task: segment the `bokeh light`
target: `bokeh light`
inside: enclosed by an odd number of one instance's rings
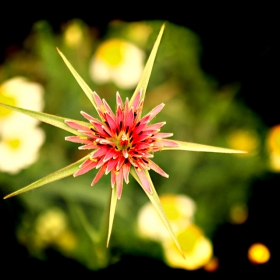
[[[268,248],[264,244],[258,243],[254,243],[256,244],[252,244],[248,250],[248,258],[251,263],[256,264],[263,264],[269,261],[270,257],[270,252]]]

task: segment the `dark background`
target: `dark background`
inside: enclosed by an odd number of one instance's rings
[[[63,9],[56,5],[40,3],[41,8],[25,3],[9,3],[1,4],[0,30],[1,41],[0,46],[0,64],[4,61],[5,57],[21,46],[22,42],[28,35],[34,22],[45,18],[58,32],[62,23],[73,18],[80,18],[90,25],[98,27],[105,32],[107,23],[114,19],[130,21],[161,19],[185,26],[196,32],[200,37],[203,45],[202,68],[210,75],[215,77],[221,85],[239,81],[242,86],[237,97],[242,100],[259,115],[266,126],[270,127],[280,123],[279,104],[278,98],[279,92],[278,86],[279,80],[279,47],[275,40],[279,36],[278,21],[273,8],[269,6],[253,6],[246,8],[240,5],[213,6],[202,4],[180,6],[173,1],[166,6],[159,7],[157,11],[149,11],[149,7],[140,2],[131,2],[130,7],[117,5],[90,2],[86,4],[78,3],[72,4],[68,3]],[[31,258],[26,250],[17,243],[14,233],[16,214],[21,209],[9,209],[5,201],[1,201],[1,265],[1,271],[9,271],[10,276],[18,274],[38,277],[38,271],[40,275],[49,276],[58,275],[69,276],[76,272],[80,277],[91,276],[102,277],[113,273],[122,277],[131,279],[133,270],[138,275],[148,278],[149,272],[170,273],[171,277],[186,276],[196,280],[201,276],[207,278],[227,277],[231,275],[266,276],[279,274],[276,261],[278,257],[277,245],[279,232],[275,225],[279,220],[277,212],[278,197],[276,193],[280,182],[280,175],[268,173],[265,177],[252,183],[252,194],[249,204],[249,219],[242,225],[236,226],[228,224],[221,225],[213,241],[215,254],[220,260],[220,266],[217,272],[210,274],[202,270],[191,272],[180,270],[174,270],[157,261],[137,256],[127,256],[119,263],[99,272],[92,272],[73,261],[61,256],[56,251],[48,251],[47,256],[48,261],[41,261]],[[248,247],[255,242],[265,243],[271,251],[271,260],[266,264],[257,266],[250,263],[247,258]],[[8,217],[4,214],[8,212],[15,213],[15,217]]]

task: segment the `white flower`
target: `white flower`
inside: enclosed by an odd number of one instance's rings
[[[13,124],[13,122],[7,122],[2,125],[0,133],[0,170],[6,172],[14,174],[18,172],[22,169],[27,167],[36,161],[38,156],[38,151],[44,141],[45,135],[42,129],[34,126],[25,126],[19,125],[21,121],[20,115],[18,115],[19,120]]]
[[[8,80],[1,84],[0,85],[0,102],[14,106],[38,111],[42,111],[43,107],[43,88],[40,84],[33,82],[28,81],[25,77],[15,77]],[[0,131],[3,123],[10,122],[14,122],[14,119],[18,120],[18,116],[20,115],[21,121],[25,126],[38,124],[39,121],[37,120],[21,114],[4,108],[0,108]]]
[[[143,68],[143,63],[144,55],[143,51],[133,44],[120,39],[110,39],[101,44],[97,50],[90,63],[90,75],[93,81],[100,84],[105,83],[111,81],[115,83],[119,87],[125,89],[134,87],[138,82],[140,78]]]
[[[182,231],[177,233],[177,237],[181,245],[185,255],[185,259],[184,260],[172,242],[172,240],[163,243],[164,255],[165,255],[166,263],[170,266],[176,268],[180,268],[188,270],[193,270],[198,269],[202,267],[208,263],[211,259],[213,255],[213,249],[211,241],[207,238],[203,234],[199,227],[191,223],[187,228]]]
[[[35,126],[40,122],[37,120],[13,111],[1,107],[0,110],[0,170],[6,172],[14,174],[25,168],[37,160],[38,155],[38,151],[44,141],[45,135],[43,131]],[[2,102],[14,106],[41,111],[43,108],[43,87],[37,83],[28,81],[25,77],[16,77],[6,81],[0,85],[0,102]]]
[[[150,203],[143,206],[138,215],[138,229],[141,236],[155,240],[160,241],[162,245],[165,258],[167,264],[172,267],[192,270],[200,268],[209,262],[213,254],[213,251],[211,241],[205,237],[200,228],[193,223],[193,218],[196,208],[195,202],[187,196],[183,195],[165,195],[160,197],[160,200],[175,234],[179,241],[185,256],[185,260],[181,255],[165,227],[163,226],[160,218]]]
[[[168,218],[175,233],[180,231],[184,229],[192,222],[193,218],[196,208],[195,203],[190,197],[183,195],[164,195],[160,197],[160,200]],[[138,216],[138,230],[141,236],[146,237],[151,239],[164,241],[170,238],[170,234],[169,233],[164,226],[156,211],[151,203],[146,203],[141,209]]]

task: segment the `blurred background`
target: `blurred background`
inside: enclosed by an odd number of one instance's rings
[[[165,273],[170,272],[177,276],[214,278],[235,274],[266,275],[276,272],[277,246],[276,190],[280,181],[280,117],[278,113],[276,72],[279,53],[275,43],[275,22],[269,11],[248,12],[237,7],[222,10],[210,9],[206,15],[191,7],[184,15],[178,16],[179,6],[148,15],[139,9],[129,15],[119,6],[113,14],[100,4],[98,8],[103,17],[94,8],[91,16],[86,15],[86,7],[77,8],[76,13],[58,13],[46,16],[39,11],[28,17],[24,13],[19,17],[8,20],[1,18],[0,73],[0,102],[71,118],[82,120],[81,110],[96,116],[94,110],[55,50],[58,46],[87,83],[114,108],[116,90],[124,98],[132,95],[161,25],[165,21],[166,27],[148,87],[144,108],[147,113],[159,103],[166,103],[165,109],[157,116],[157,121],[167,121],[162,132],[174,132],[174,139],[249,151],[247,155],[239,156],[218,154],[166,151],[155,154],[155,160],[170,176],[168,180],[151,172],[154,184],[186,255],[186,261],[182,259],[155,215],[145,194],[133,179],[124,188],[122,198],[118,203],[110,245],[107,250],[99,235],[104,229],[104,218],[110,195],[110,176],[105,176],[95,187],[90,186],[94,171],[77,178],[70,177],[16,197],[1,201],[1,267],[29,273],[35,267],[50,275],[59,269],[65,276],[77,272],[84,276],[101,276],[131,268],[144,277],[153,269]],[[18,114],[0,108],[0,192],[2,197],[84,156],[76,144],[64,141],[68,133]],[[6,3],[4,7],[7,11],[11,8]]]

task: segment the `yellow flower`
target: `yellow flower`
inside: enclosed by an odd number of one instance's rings
[[[0,102],[14,106],[22,107],[28,109],[34,109],[38,111],[42,111],[43,107],[43,88],[40,84],[33,82],[28,81],[25,77],[15,77],[6,81],[0,85]],[[19,114],[10,110],[0,107],[0,128],[4,123],[8,122],[12,122],[16,123]],[[38,120],[29,117],[21,114],[21,123],[24,123],[24,126],[37,124]]]
[[[276,125],[270,129],[267,136],[267,146],[269,154],[269,160],[270,168],[274,171],[279,172],[280,170],[280,125]]]
[[[75,248],[76,244],[76,237],[70,229],[68,225],[67,218],[64,212],[58,208],[52,208],[39,215],[35,223],[34,238],[34,243],[39,247],[44,248],[51,245],[55,245],[59,248],[66,253],[71,251]]]
[[[196,208],[195,203],[192,199],[187,196],[183,195],[164,195],[160,197],[163,208],[175,232],[179,231],[187,227],[192,221],[194,213]],[[143,237],[149,238],[151,239],[164,241],[167,237],[169,239],[170,234],[166,230],[156,211],[151,203],[148,203],[143,206],[139,212],[138,219],[138,226],[139,234]]]
[[[201,268],[209,262],[212,256],[213,251],[211,242],[205,237],[200,228],[192,223],[194,213],[196,208],[195,203],[192,199],[184,195],[165,195],[160,197],[160,200],[177,238],[185,255],[185,260],[178,250],[172,239],[162,224],[161,220],[150,203],[147,204],[140,210],[138,218],[138,228],[141,236],[155,240],[160,241],[163,247],[165,258],[168,265],[172,267],[190,270]]]
[[[267,141],[268,147],[270,150],[272,152],[280,155],[280,125],[275,125],[270,129],[267,137]]]
[[[45,136],[44,131],[37,127],[38,120],[30,118],[2,107],[0,109],[0,170],[6,172],[14,174],[27,167],[38,159],[38,151],[44,141]],[[26,79],[22,77],[15,77],[5,82],[0,85],[0,101],[15,106],[22,106],[26,108],[31,108],[36,107],[38,111],[42,110],[43,105],[43,101],[42,97],[43,93],[43,87],[39,84],[34,82],[30,82]]]
[[[143,51],[133,44],[120,39],[110,39],[101,44],[97,50],[90,63],[90,74],[93,81],[100,84],[105,83],[112,81],[114,83],[119,87],[125,89],[134,87],[138,82],[143,70],[143,63],[144,55]]]
[[[213,250],[211,241],[205,237],[201,230],[196,226],[196,225],[192,224],[180,232],[177,233],[178,242],[179,241],[185,256],[185,259],[183,259],[177,249],[171,241],[163,243],[164,254],[168,265],[175,268],[180,268],[188,270],[193,270],[201,268],[209,262],[213,254]]]
[[[260,141],[256,132],[247,130],[238,130],[231,133],[228,138],[229,146],[234,149],[243,149],[247,151],[249,153],[246,155],[252,155],[257,152],[258,149],[260,144]]]
[[[20,115],[17,115],[18,122],[15,118],[16,127],[9,122],[3,124],[0,130],[0,170],[4,172],[12,173],[13,174],[18,173],[22,169],[27,167],[36,161],[38,157],[38,151],[43,143],[45,138],[45,135],[42,129],[34,126],[27,126],[27,127],[20,125],[21,121]]]

